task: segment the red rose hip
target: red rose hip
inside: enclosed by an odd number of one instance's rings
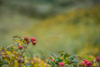
[[[32,36],[31,41],[35,41],[35,38],[33,37]]]
[[[24,47],[20,46],[19,45],[19,49],[22,49]]]
[[[100,57],[98,55],[96,58],[96,61],[100,62],[98,61],[100,61]]]
[[[27,41],[28,39],[28,37],[24,37],[24,40]]]
[[[33,41],[32,44],[35,45],[36,43],[36,41]]]
[[[85,61],[82,61],[81,64],[83,67],[85,65]]]
[[[92,63],[88,61],[86,64],[88,66],[92,65],[90,64]]]
[[[63,62],[59,62],[58,66],[59,65],[60,66],[64,66],[64,63]]]

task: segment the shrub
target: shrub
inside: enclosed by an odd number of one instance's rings
[[[59,52],[60,56],[57,56],[57,55],[53,53],[53,55],[49,57],[45,60],[43,60],[35,56],[33,56],[30,52],[31,58],[24,54],[25,53],[27,48],[28,48],[29,44],[32,43],[34,47],[36,45],[36,40],[33,36],[30,40],[28,37],[25,37],[23,40],[22,38],[18,36],[14,36],[13,38],[15,39],[13,39],[16,43],[17,41],[16,45],[7,47],[7,48],[0,47],[0,67],[99,67],[100,65],[100,58],[98,55],[96,58],[92,56],[81,57],[79,56],[67,53],[66,53],[63,51],[61,51]],[[29,52],[31,51],[26,51]],[[35,43],[33,43],[34,41]]]
[[[17,45],[12,46],[14,47],[9,47],[5,49],[6,48],[0,47],[0,67],[41,67],[39,66],[44,67],[51,67],[43,60],[41,60],[41,59],[34,56],[34,58],[32,55],[32,58],[30,58],[25,55],[24,54],[26,50],[29,45],[29,42],[32,42],[28,39],[23,38],[25,39],[20,39],[22,38],[18,36],[14,36],[14,41],[18,42],[17,43]],[[35,39],[34,41],[36,42]],[[33,44],[34,45],[37,43]],[[28,44],[27,42],[28,40]]]

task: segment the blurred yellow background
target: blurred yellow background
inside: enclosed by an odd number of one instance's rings
[[[100,1],[98,0],[83,0],[85,1],[77,0],[76,1],[70,0],[42,0],[44,1],[36,0],[24,0],[26,1],[20,0],[9,0],[11,1],[4,0],[0,0],[0,46],[8,47],[9,45],[13,45],[12,37],[16,35],[18,35],[24,38],[26,36],[31,37],[35,37],[37,41],[37,45],[35,47],[31,47],[32,45],[32,43],[29,47],[31,51],[38,55],[40,54],[45,55],[53,53],[58,53],[59,51],[63,51],[82,56],[83,55],[93,55],[95,56],[100,55],[100,15]]]

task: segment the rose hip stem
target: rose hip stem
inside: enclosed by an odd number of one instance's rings
[[[29,44],[27,44],[20,56],[21,58],[22,56]]]

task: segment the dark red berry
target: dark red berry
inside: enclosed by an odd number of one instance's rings
[[[100,57],[98,56],[97,55],[96,59],[99,63],[100,60]]]
[[[24,47],[20,46],[19,45],[19,49],[22,49]]]
[[[29,41],[27,39],[26,43],[29,44]]]
[[[88,66],[92,65],[90,64],[92,63],[88,61],[86,64]]]
[[[31,39],[32,42],[36,40],[35,39],[33,36]]]
[[[28,37],[24,37],[24,40],[27,41],[28,39]]]
[[[83,67],[85,65],[85,61],[82,61],[81,64]]]
[[[36,43],[36,41],[33,41],[32,44],[35,45]]]
[[[58,66],[59,65],[60,66],[64,66],[64,63],[63,62],[59,62]]]

